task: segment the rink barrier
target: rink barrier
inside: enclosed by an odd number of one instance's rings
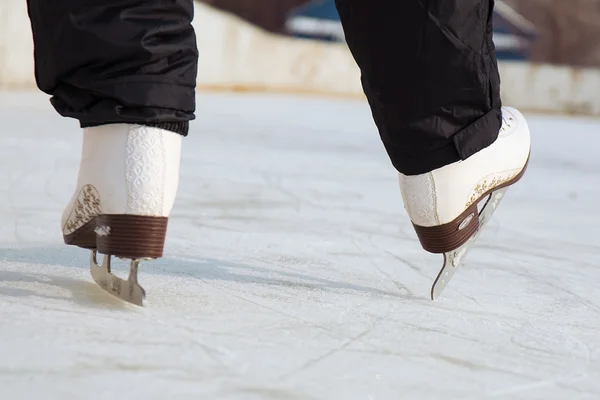
[[[348,98],[363,98],[359,71],[345,44],[323,42],[285,37],[270,34],[228,13],[222,12],[201,3],[197,3],[194,23],[200,52],[198,79],[198,89],[209,91],[252,91],[323,95]],[[600,70],[514,62],[500,62],[503,103],[527,111],[600,116]],[[1,0],[0,5],[0,89],[35,87],[33,64],[33,47],[25,0]]]

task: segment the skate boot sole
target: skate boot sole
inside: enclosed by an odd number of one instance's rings
[[[138,259],[149,258],[162,258],[167,227],[168,217],[141,216],[135,215],[104,215],[95,217],[69,235],[63,235],[65,244],[72,245],[121,258]]]
[[[423,249],[429,252],[437,254],[450,252],[458,248],[468,241],[479,228],[478,207],[479,203],[493,192],[500,189],[513,185],[522,178],[528,166],[529,160],[529,156],[523,168],[514,178],[513,178],[499,185],[492,187],[483,193],[466,209],[456,218],[452,221],[448,223],[440,225],[428,227],[412,224],[415,230]]]
[[[96,228],[96,218],[93,218],[82,226],[71,233],[67,235],[63,235],[64,243],[68,245],[72,245],[91,250],[95,250],[97,246],[96,241],[96,235],[94,231]]]

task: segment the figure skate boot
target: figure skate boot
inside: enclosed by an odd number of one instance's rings
[[[63,236],[65,243],[91,250],[90,268],[94,280],[103,288],[114,295],[134,304],[142,305],[145,294],[143,288],[137,283],[137,268],[141,260],[154,259],[162,257],[168,219],[174,203],[178,186],[182,135],[162,129],[138,125],[122,124],[109,124],[84,129],[81,161],[75,191],[61,218]],[[131,260],[129,279],[124,280],[112,274],[110,268],[111,256]],[[104,254],[103,264],[98,265],[97,253]]]
[[[400,174],[400,187],[404,204],[422,246],[427,252],[444,254],[444,264],[432,287],[431,298],[435,300],[452,277],[456,269],[464,259],[467,251],[492,215],[507,189],[521,179],[527,167],[530,151],[530,132],[524,116],[514,108],[502,107],[503,121],[497,141],[465,160],[459,161],[424,174],[409,176]]]

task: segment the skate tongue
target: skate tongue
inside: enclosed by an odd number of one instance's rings
[[[97,251],[92,251],[90,261],[90,272],[95,282],[102,288],[109,293],[125,301],[139,306],[143,306],[143,301],[145,298],[145,291],[137,281],[137,275],[139,260],[131,260],[129,276],[127,280],[122,279],[111,273],[111,255],[104,255],[102,265],[97,264]]]

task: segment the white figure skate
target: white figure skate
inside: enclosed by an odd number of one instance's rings
[[[137,283],[137,268],[141,260],[158,258],[162,256],[168,218],[174,203],[178,186],[182,136],[166,130],[144,126],[124,124],[112,124],[84,129],[82,155],[75,192],[62,215],[62,230],[65,243],[91,250],[90,270],[96,283],[113,295],[137,305],[143,305],[144,289]],[[111,256],[132,260],[129,277],[126,281],[111,273]],[[105,255],[100,266],[96,258],[97,252]]]
[[[400,186],[404,204],[422,246],[426,251],[444,254],[444,264],[431,289],[431,300],[438,298],[465,257],[467,251],[492,215],[507,189],[521,178],[525,172],[528,163],[530,151],[530,132],[526,121],[522,114],[513,108],[502,107],[503,123],[497,140],[491,145],[465,160],[454,163],[424,174],[413,176],[400,175]],[[484,206],[478,210],[480,202]]]

